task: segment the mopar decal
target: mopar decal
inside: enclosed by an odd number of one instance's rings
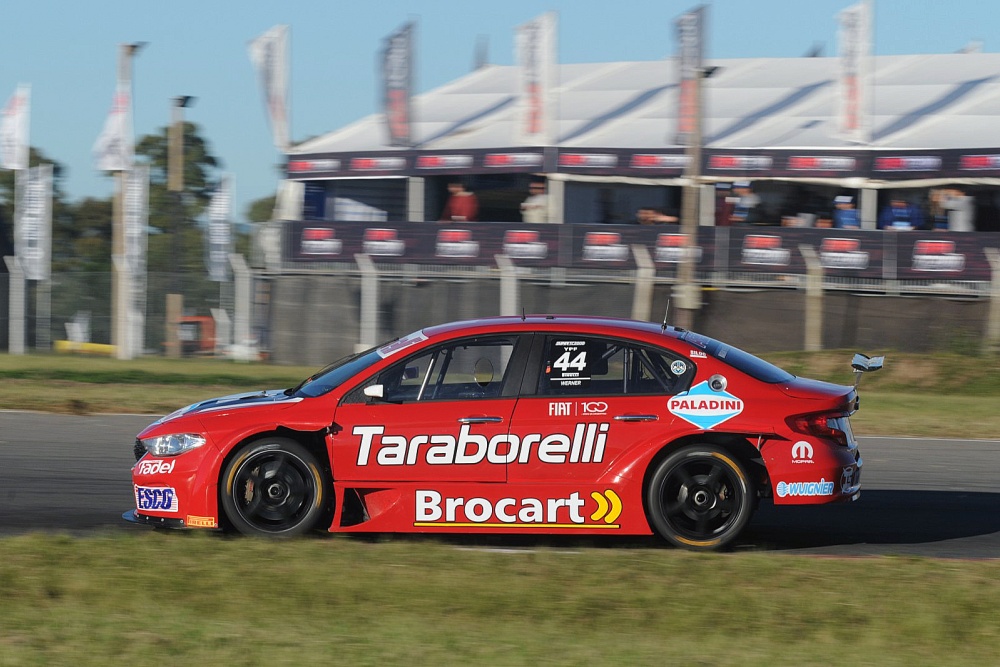
[[[576,423],[573,436],[563,433],[532,433],[522,436],[504,433],[490,437],[472,433],[470,425],[463,425],[457,437],[449,434],[416,435],[409,439],[401,435],[385,435],[385,426],[354,426],[352,434],[360,437],[357,466],[377,465],[388,466],[417,465],[418,461],[431,465],[474,465],[485,461],[492,464],[529,463],[533,449],[538,462],[552,464],[575,463],[598,463],[602,461],[610,423]]]
[[[744,408],[744,402],[737,397],[725,391],[717,392],[710,389],[706,380],[687,391],[668,399],[668,409],[673,414],[704,430],[709,430],[730,419],[740,414]]]
[[[175,489],[167,487],[145,487],[136,485],[134,488],[135,492],[136,505],[138,510],[147,510],[167,512],[178,512],[178,501]]]
[[[522,498],[504,497],[494,502],[484,497],[445,497],[439,492],[431,490],[416,490],[414,527],[509,527],[513,525],[550,528],[607,528],[616,529],[620,527],[616,522],[622,511],[622,500],[615,491],[609,489],[602,492],[595,491],[590,494],[589,501],[578,492],[574,492],[565,497],[526,497]],[[593,501],[593,511],[587,507]]]

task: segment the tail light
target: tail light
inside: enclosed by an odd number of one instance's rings
[[[787,418],[786,422],[792,430],[798,433],[814,436],[831,440],[845,446],[849,445],[850,439],[849,432],[850,428],[847,415],[840,412],[831,413],[827,412],[798,415]]]

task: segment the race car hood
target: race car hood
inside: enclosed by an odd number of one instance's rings
[[[299,403],[303,398],[286,395],[285,390],[277,389],[236,394],[210,399],[189,405],[161,418],[150,426],[155,426],[185,416],[192,416],[212,412],[227,410],[269,406],[282,403]]]

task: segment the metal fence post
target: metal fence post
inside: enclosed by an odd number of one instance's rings
[[[17,256],[5,256],[4,260],[10,277],[9,290],[9,335],[8,352],[13,355],[25,355],[25,277]]]
[[[251,274],[244,257],[240,254],[233,253],[228,256],[232,268],[234,288],[233,346],[230,356],[243,360],[250,360],[256,357],[256,352],[252,350],[255,342],[251,340],[250,325],[252,315]]]
[[[807,266],[804,346],[806,351],[818,351],[822,349],[823,306],[823,268],[815,250],[812,246],[803,243],[799,247]]]
[[[377,344],[378,308],[378,272],[370,257],[366,254],[360,253],[354,255],[361,274],[360,333],[360,342],[356,346],[356,351],[359,352],[373,347]]]
[[[495,255],[495,260],[501,272],[500,287],[500,315],[517,315],[519,302],[519,289],[517,275],[517,268],[507,255]]]
[[[1000,250],[993,248],[983,248],[991,268],[991,279],[990,302],[988,312],[986,332],[984,343],[984,351],[991,353],[1000,352]]]
[[[634,285],[632,312],[632,319],[644,321],[649,321],[652,308],[653,286],[655,275],[655,266],[647,247],[634,243],[631,247],[636,262],[637,268]]]

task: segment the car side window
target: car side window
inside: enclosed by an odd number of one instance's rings
[[[567,336],[549,336],[546,342],[544,365],[537,390],[540,395],[611,395],[674,394],[687,388],[695,370],[693,364],[665,351],[609,339]]]
[[[391,402],[404,402],[446,400],[464,400],[500,397],[503,384],[517,340],[513,337],[490,337],[464,340],[443,345],[394,365],[379,375],[379,383],[383,385],[384,400]]]

